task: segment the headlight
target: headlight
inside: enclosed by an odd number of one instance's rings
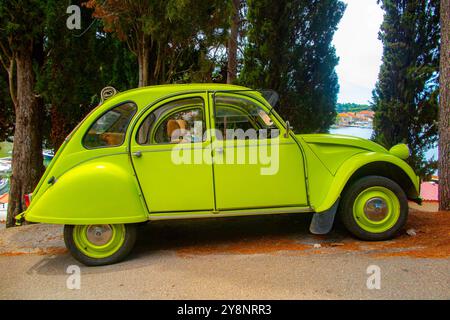
[[[410,151],[409,147],[405,144],[398,144],[394,146],[388,151],[391,153],[391,154],[396,156],[401,159],[406,160],[410,155]]]

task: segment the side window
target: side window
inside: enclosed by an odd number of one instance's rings
[[[241,129],[245,131],[249,129],[253,129],[257,130],[260,129],[257,123],[251,120],[251,116],[247,114],[244,110],[227,105],[217,104],[216,109],[215,121],[216,127],[224,136],[227,129],[234,130]]]
[[[134,103],[129,102],[118,106],[108,111],[95,121],[88,130],[83,138],[83,146],[90,149],[95,148],[119,146],[123,144],[128,126],[133,116],[136,112],[137,108]]]
[[[204,110],[204,104],[202,98],[188,98],[179,100],[172,101],[158,108],[145,117],[139,128],[136,139],[139,144],[144,145],[176,143],[189,143],[202,142],[204,138],[206,129]]]
[[[215,100],[215,125],[218,139],[239,139],[255,139],[262,136],[264,134],[266,138],[275,138],[278,134],[277,128],[266,111],[253,101],[240,97],[220,95],[216,95]]]

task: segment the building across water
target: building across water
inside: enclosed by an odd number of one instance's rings
[[[353,127],[351,126],[372,128],[373,121],[374,115],[374,111],[368,110],[363,110],[356,112],[344,112],[338,114],[337,119],[336,125],[339,127]]]

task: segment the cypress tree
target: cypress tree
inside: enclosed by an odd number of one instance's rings
[[[294,130],[298,132],[325,132],[334,121],[336,114],[335,109],[339,87],[335,67],[338,62],[334,48],[331,43],[338,24],[343,15],[345,8],[345,3],[337,0],[316,0],[312,1],[298,0],[282,0],[274,2],[269,0],[248,0],[248,17],[249,31],[247,37],[248,44],[245,49],[243,69],[239,79],[240,83],[255,88],[272,89],[278,92],[280,96],[279,112],[294,126]]]
[[[373,108],[375,112],[374,127],[374,140],[388,148],[398,143],[406,143],[410,146],[412,153],[408,161],[422,177],[429,175],[436,167],[436,163],[425,160],[425,152],[434,145],[437,139],[438,90],[439,50],[440,33],[439,28],[439,0],[418,1],[414,0],[382,0],[381,4],[385,13],[379,36],[383,44],[383,62],[381,67],[377,84],[373,94]]]

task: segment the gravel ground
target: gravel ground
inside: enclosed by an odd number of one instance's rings
[[[355,240],[338,224],[330,234],[325,236],[315,236],[307,233],[311,215],[290,215],[202,220],[157,222],[140,227],[138,240],[136,248],[127,260],[115,265],[100,267],[83,267],[68,254],[64,246],[61,226],[39,224],[0,230],[0,299],[228,299],[450,299],[450,212],[435,213],[412,210],[406,227],[395,240],[380,242],[364,242]],[[81,272],[81,286],[79,290],[67,289],[67,268],[72,265],[79,265]],[[378,266],[381,273],[380,289],[368,290],[367,283],[369,266]]]

